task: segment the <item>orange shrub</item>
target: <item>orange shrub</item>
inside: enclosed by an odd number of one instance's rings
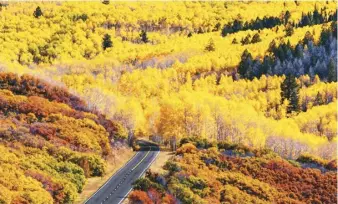
[[[129,199],[131,203],[135,203],[136,204],[136,203],[149,204],[153,204],[152,200],[148,197],[147,193],[142,191],[136,190],[134,191],[129,195]]]
[[[194,145],[190,143],[185,143],[187,144],[183,144],[179,149],[177,149],[176,153],[179,154],[189,153],[193,153],[197,151],[197,149]]]

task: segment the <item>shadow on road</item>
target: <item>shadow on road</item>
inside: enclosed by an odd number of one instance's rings
[[[136,143],[137,144],[141,147],[140,148],[138,151],[159,151],[159,146],[156,144],[148,141],[142,140],[137,140]]]

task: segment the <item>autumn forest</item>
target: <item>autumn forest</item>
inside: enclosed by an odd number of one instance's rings
[[[0,203],[75,203],[86,184],[88,178],[104,176],[107,172],[107,163],[121,147],[132,146],[139,137],[151,140],[173,154],[160,173],[148,171],[145,177],[136,181],[128,202],[139,203],[337,203],[337,163],[337,5],[335,1],[278,1],[186,2],[182,1],[148,2],[116,2],[105,0],[101,2],[0,2]]]

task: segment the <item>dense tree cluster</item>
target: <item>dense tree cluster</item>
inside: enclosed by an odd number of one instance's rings
[[[244,38],[241,39],[241,44],[244,45],[252,44],[257,43],[262,41],[259,34],[257,32],[251,39],[251,35],[249,34]],[[235,44],[237,44],[237,42],[236,38],[235,38],[232,43]]]
[[[242,30],[260,30],[266,28],[272,28],[274,27],[282,24],[282,20],[278,17],[274,17],[270,16],[271,17],[265,17],[262,19],[261,20],[258,16],[255,20],[251,20],[251,22],[247,22],[243,23],[242,21],[238,20],[234,20],[234,22],[233,23],[229,23],[223,27],[222,32],[222,36],[224,37],[228,35],[229,34],[235,33]]]
[[[326,9],[322,9],[320,14],[317,8],[315,8],[315,9],[312,13],[310,12],[306,14],[302,13],[302,16],[300,22],[296,25],[300,27],[307,26],[309,26],[323,23],[332,21],[336,22],[337,20],[337,10],[333,13],[329,14],[324,10]]]
[[[285,159],[296,159],[305,152],[327,159],[336,158],[337,113],[336,68],[337,30],[333,15],[336,11],[336,2],[271,1],[263,2],[113,2],[106,1],[79,4],[72,2],[51,2],[9,3],[1,7],[0,18],[0,71],[18,72],[21,76],[0,74],[0,88],[10,90],[1,92],[1,104],[4,117],[16,118],[13,123],[17,124],[17,112],[25,116],[27,135],[34,135],[45,143],[24,141],[37,147],[48,142],[65,147],[60,154],[59,148],[48,148],[50,156],[81,167],[85,176],[102,174],[101,157],[110,156],[108,143],[128,138],[131,143],[135,137],[152,137],[167,148],[175,149],[183,137],[199,138],[203,140],[179,149],[181,155],[191,152],[200,153],[199,147],[217,147],[207,141],[236,143],[263,149],[269,147]],[[220,201],[233,203],[239,195],[248,203],[271,202],[277,191],[255,180],[254,188],[241,179],[237,182],[244,183],[241,189],[227,184],[217,195],[211,186],[220,184],[216,181],[210,186],[204,179],[192,178],[183,180],[186,186],[172,184],[176,198],[183,192],[188,194],[186,202],[200,201],[207,197],[209,203]],[[171,203],[172,194],[165,193],[150,179],[151,188],[145,193],[135,192],[135,201]],[[47,177],[54,173],[32,172],[31,175],[52,188],[59,189],[59,180]],[[324,16],[324,20],[304,26],[296,25],[309,12],[313,19],[315,7]],[[45,79],[51,83],[63,83],[66,87],[60,88],[28,76],[23,73],[29,73]],[[6,145],[16,144],[16,135],[11,136],[12,126],[8,126],[9,132],[3,137],[8,138]],[[183,169],[179,164],[172,162],[166,166],[175,174]],[[238,31],[221,36],[222,25],[228,25]],[[248,196],[244,188],[252,189],[259,197]],[[36,19],[33,14],[39,5],[42,15]],[[0,195],[7,194],[10,190],[0,187]],[[240,154],[244,151],[235,147],[233,154]],[[79,178],[75,188],[80,189],[82,180]],[[22,197],[12,195],[21,202]],[[40,203],[48,203],[51,197]],[[102,139],[105,133],[107,139]],[[74,130],[79,129],[81,134]]]
[[[0,169],[1,173],[0,180],[0,202],[9,203],[72,203],[83,188],[85,184],[86,177],[101,176],[105,174],[106,168],[106,158],[112,154],[112,149],[109,140],[109,132],[113,136],[118,135],[119,128],[112,122],[107,120],[101,115],[86,111],[85,103],[63,88],[51,85],[46,82],[27,75],[18,76],[10,73],[1,73],[0,92],[0,151],[2,156],[0,160]]]
[[[66,88],[58,86],[53,86],[42,80],[35,77],[29,75],[25,75],[19,76],[13,73],[0,73],[0,88],[9,90],[15,94],[20,95],[33,96],[37,96],[48,99],[48,100],[66,104],[72,107],[77,110],[86,110],[86,106],[84,101],[80,100],[77,96],[70,94]]]
[[[135,185],[133,194],[140,196],[132,196],[131,203],[136,203],[141,200],[149,200],[149,203],[157,203],[150,199],[153,194],[154,189],[162,189],[161,191],[156,190],[158,194],[163,194],[159,197],[174,195],[177,200],[176,203],[236,203],[240,202],[251,203],[337,203],[337,196],[332,196],[337,190],[336,183],[337,179],[336,170],[336,166],[330,164],[336,164],[336,159],[330,162],[318,159],[309,155],[300,156],[297,161],[291,160],[288,161],[281,158],[268,149],[253,149],[246,146],[222,142],[217,144],[209,143],[205,141],[194,138],[186,138],[182,143],[181,147],[176,151],[176,155],[168,161],[164,167],[167,171],[164,175],[148,172],[145,178],[138,181],[139,184],[142,183],[142,187]],[[194,145],[198,144],[198,148]]]
[[[135,70],[130,73],[125,73],[118,82],[118,86],[100,86],[108,89],[99,90],[95,87],[106,82],[99,79],[93,80],[83,76],[77,76],[67,77],[66,84],[73,84],[78,81],[78,88],[87,87],[94,92],[86,92],[90,100],[96,102],[98,110],[110,110],[108,115],[121,123],[128,131],[130,137],[151,135],[160,138],[161,142],[172,146],[184,136],[201,136],[207,139],[220,141],[225,140],[244,143],[254,146],[272,146],[279,153],[287,157],[296,157],[303,151],[308,151],[329,158],[334,155],[325,151],[333,148],[330,141],[334,141],[336,130],[334,125],[336,112],[334,108],[337,95],[336,90],[336,83],[329,83],[321,82],[318,76],[312,79],[307,75],[295,79],[298,86],[298,107],[312,117],[308,117],[304,114],[299,112],[299,120],[294,120],[295,115],[289,115],[287,111],[292,98],[282,98],[281,91],[281,85],[286,76],[262,76],[258,79],[248,80],[234,80],[232,76],[218,76],[214,74],[193,79],[190,75],[183,76],[173,69],[160,70],[156,69],[147,69],[143,70]],[[112,95],[109,91],[115,89],[123,96]],[[316,124],[321,124],[320,132],[315,128]],[[319,114],[319,110],[324,112],[320,114],[321,122],[315,114]],[[87,85],[81,85],[81,81],[85,81]]]
[[[267,17],[265,16],[262,20],[258,17],[254,20],[244,23],[240,20],[234,20],[231,24],[230,22],[224,26],[221,33],[223,37],[227,36],[229,34],[235,33],[242,30],[260,30],[266,28],[272,28],[276,26],[283,25],[281,24],[287,25],[286,30],[286,36],[291,36],[293,33],[293,27],[301,27],[314,25],[321,24],[329,22],[337,22],[337,10],[328,14],[325,7],[321,9],[321,14],[316,6],[313,11],[309,12],[306,14],[302,13],[302,16],[298,23],[290,22],[291,15],[288,10],[279,17],[272,17],[274,16]]]
[[[3,51],[0,56],[1,59],[19,63],[23,65],[64,63],[74,60],[87,60],[100,59],[103,55],[108,58],[115,58],[125,62],[136,59],[133,55],[140,57],[149,56],[149,52],[167,54],[172,50],[175,44],[175,51],[180,43],[185,48],[190,47],[190,42],[181,43],[166,42],[175,39],[183,40],[190,33],[196,36],[202,36],[218,30],[223,25],[236,21],[236,28],[246,26],[250,29],[270,29],[283,13],[285,17],[288,10],[294,14],[313,12],[315,4],[319,10],[325,8],[328,15],[333,13],[336,9],[334,2],[305,2],[299,5],[291,2],[285,7],[282,2],[269,2],[265,3],[255,2],[246,3],[240,2],[227,2],[225,6],[223,2],[216,2],[212,4],[205,2],[194,3],[190,2],[181,2],[177,3],[171,2],[164,4],[159,2],[135,3],[128,4],[121,2],[112,4],[90,3],[80,5],[73,2],[64,2],[57,5],[51,2],[35,3],[25,3],[7,4],[2,8],[0,26],[3,31],[0,35],[0,47]],[[105,34],[109,34],[114,44],[114,49],[107,51],[102,46],[102,40]],[[160,48],[150,49],[148,44],[160,44],[167,43]],[[301,16],[290,17],[297,22]],[[243,25],[238,22],[252,22]],[[206,36],[205,44],[211,36]],[[120,52],[121,49],[128,49],[128,51]],[[238,8],[242,9],[239,15]],[[142,43],[146,41],[150,43]]]
[[[304,39],[295,46],[291,46],[290,42],[286,43],[282,42],[277,46],[275,41],[270,42],[269,52],[262,60],[258,58],[254,60],[252,56],[246,49],[242,55],[242,59],[239,65],[238,72],[242,77],[251,79],[255,77],[259,77],[264,74],[271,75],[282,75],[284,74],[296,76],[300,76],[306,74],[310,75],[313,78],[316,74],[321,78],[330,82],[337,81],[336,77],[337,73],[336,72],[337,66],[336,62],[337,52],[337,39],[335,34],[337,27],[336,23],[332,23],[330,27],[322,31],[318,43],[314,44],[312,35],[310,33],[306,33]]]
[[[104,126],[109,133],[110,138],[121,138],[125,137],[124,133],[119,124],[107,119],[105,115],[101,114],[97,111],[89,109],[86,103],[77,96],[70,93],[65,87],[55,86],[52,85],[43,80],[27,75],[18,76],[17,74],[9,73],[0,73],[0,89],[5,89],[9,90],[15,94],[20,95],[25,95],[29,97],[30,105],[16,105],[12,106],[5,103],[1,104],[4,108],[3,111],[18,111],[20,110],[26,113],[28,113],[33,110],[39,110],[37,114],[38,117],[44,117],[52,113],[62,113],[69,116],[77,118],[81,118],[85,117],[85,113],[82,111],[88,112],[92,112],[98,116],[92,119],[98,124]],[[58,105],[53,104],[64,103],[76,110],[70,110],[62,106],[58,108]],[[47,109],[47,103],[43,102],[49,100],[54,102],[52,102],[49,109]],[[45,106],[37,107],[38,101],[42,101]]]

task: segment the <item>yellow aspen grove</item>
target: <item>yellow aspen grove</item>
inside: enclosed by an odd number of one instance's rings
[[[136,163],[134,169],[140,167],[147,176],[123,180],[120,200],[133,187],[130,203],[333,203],[338,198],[329,194],[336,191],[336,165],[337,119],[337,6],[336,1],[228,1],[208,2],[163,1],[127,2],[106,0],[80,3],[68,1],[12,2],[8,0],[0,3],[0,203],[84,203],[92,190],[112,175],[133,152],[141,150],[127,168]],[[120,199],[111,201],[118,193],[101,196],[108,203],[119,203]],[[157,172],[147,171],[153,158]],[[175,152],[157,154],[157,146],[162,150]],[[150,139],[157,144],[150,147]]]

